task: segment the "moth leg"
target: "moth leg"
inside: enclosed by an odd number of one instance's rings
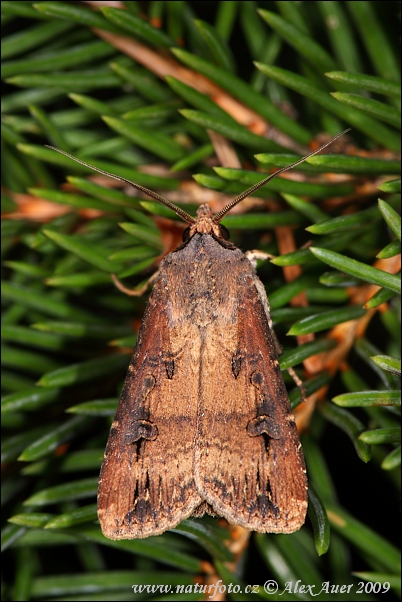
[[[122,292],[129,296],[141,296],[145,293],[149,286],[151,286],[159,275],[159,271],[157,270],[145,283],[134,289],[129,289],[123,285],[120,281],[115,275],[116,274],[111,274],[112,279],[116,287]]]
[[[299,377],[293,368],[288,368],[287,371],[299,389],[301,396],[301,401],[302,403],[306,401],[307,401],[307,394],[306,389],[303,382]]]
[[[261,260],[263,261],[269,259],[273,259],[275,256],[259,250],[250,250],[245,252],[245,255],[252,265],[255,270],[257,266],[257,260]]]

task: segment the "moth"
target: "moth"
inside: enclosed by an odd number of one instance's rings
[[[223,517],[231,524],[259,532],[292,533],[304,525],[307,508],[307,475],[299,437],[277,357],[268,301],[264,287],[248,257],[229,241],[229,233],[220,221],[236,204],[282,172],[292,168],[329,145],[343,132],[315,151],[264,179],[241,194],[215,216],[208,205],[200,205],[195,218],[148,189],[85,163],[58,149],[54,149],[95,170],[137,188],[175,211],[188,225],[183,235],[183,243],[162,261],[144,316],[110,433],[100,474],[98,493],[98,515],[103,534],[112,540],[143,538],[160,534],[191,516],[202,516],[205,512]]]

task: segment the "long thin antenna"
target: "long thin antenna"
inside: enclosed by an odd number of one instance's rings
[[[109,177],[123,182],[137,189],[158,201],[172,210],[186,222],[190,224],[194,224],[196,220],[190,215],[183,210],[172,203],[168,200],[156,193],[142,186],[117,175],[112,174],[92,165],[85,162],[60,149],[49,145],[45,145],[46,147],[58,152],[83,165],[93,170]]]
[[[218,213],[214,216],[213,221],[218,224],[221,220],[231,209],[245,198],[266,184],[266,183],[280,174],[293,168],[312,156],[317,154],[327,147],[344,134],[352,129],[348,128],[334,137],[329,141],[316,150],[301,158],[297,161],[290,165],[282,168],[251,187],[242,193],[232,201]]]

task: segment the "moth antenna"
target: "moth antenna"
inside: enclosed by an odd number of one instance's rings
[[[190,215],[163,197],[149,189],[119,176],[112,174],[79,159],[64,151],[49,145],[45,145],[46,147],[64,155],[77,162],[95,171],[114,179],[118,180],[127,184],[134,188],[135,188],[146,194],[172,210],[187,223],[194,224],[196,220]]]
[[[218,224],[222,219],[231,209],[245,198],[266,184],[266,183],[280,174],[293,168],[303,162],[307,159],[317,154],[327,147],[340,137],[351,130],[351,128],[347,128],[347,129],[338,134],[329,141],[316,150],[301,158],[292,164],[282,168],[265,178],[242,193],[232,201],[218,213],[214,216],[213,221]]]

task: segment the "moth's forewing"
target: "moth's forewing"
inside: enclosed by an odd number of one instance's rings
[[[110,434],[100,475],[98,493],[98,515],[104,535],[111,539],[132,539],[156,535],[176,525],[191,514],[202,501],[195,487],[193,472],[193,452],[196,429],[198,386],[194,366],[188,362],[188,355],[200,353],[191,343],[188,349],[185,340],[179,339],[169,325],[167,298],[171,292],[165,288],[170,285],[162,272],[155,285],[139,332],[137,344],[131,361]],[[190,343],[196,339],[189,337]]]
[[[221,268],[217,273],[223,273],[230,268],[231,276],[227,296],[237,300],[220,318],[213,323],[206,337],[202,363],[208,372],[200,399],[198,438],[196,457],[196,484],[201,495],[217,512],[231,523],[260,532],[289,533],[299,529],[304,524],[307,507],[307,481],[304,460],[297,430],[275,351],[275,347],[268,322],[265,292],[250,263],[241,252],[228,250],[221,254]],[[217,368],[216,353],[218,348],[220,357]],[[234,254],[234,263],[227,260]]]
[[[239,249],[228,247],[208,234],[196,234],[185,247],[167,257],[163,267],[172,284],[166,288],[169,325],[187,352],[190,348],[189,336],[199,342],[191,347],[200,355],[188,355],[186,362],[194,365],[193,377],[197,383],[197,421],[193,457],[193,472],[198,492],[217,514],[224,517],[231,523],[262,532],[291,532],[299,529],[305,520],[307,505],[307,482],[304,461],[299,438],[277,358],[274,343],[268,322],[268,304],[263,286],[247,258]],[[183,407],[180,399],[176,397],[177,407]]]

